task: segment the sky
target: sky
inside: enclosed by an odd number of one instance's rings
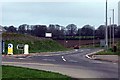
[[[78,28],[79,27],[82,27],[87,24],[88,24],[95,27],[96,28],[100,26],[98,25],[104,25],[105,23],[105,4],[106,0],[43,0],[45,1],[41,0],[16,0],[18,1],[12,0],[1,0],[0,3],[0,25],[5,26],[9,26],[13,25],[13,26],[17,27],[22,24],[37,25],[46,25],[48,26],[50,24],[58,24],[62,26],[66,26],[69,24],[76,24]],[[118,3],[120,0],[108,0],[108,25],[109,23],[109,17],[112,17],[112,11],[111,9],[115,8],[115,23],[118,24]]]

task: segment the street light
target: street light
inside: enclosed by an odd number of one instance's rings
[[[95,30],[93,25],[93,47],[95,47],[95,39],[94,41],[95,37]]]
[[[113,32],[113,46],[114,44],[114,9],[112,10],[113,12],[113,30],[112,28]]]
[[[106,48],[107,50],[108,48],[108,33],[107,20],[107,0],[106,1],[106,19],[105,26],[106,24],[105,36]]]
[[[109,29],[110,32],[110,49],[111,47],[111,41],[112,43],[111,38],[111,17],[109,18],[110,20],[110,24],[109,22],[110,28],[109,27],[110,31]]]

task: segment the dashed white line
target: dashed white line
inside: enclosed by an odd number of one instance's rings
[[[81,50],[82,53],[84,50]]]
[[[105,62],[95,61],[90,63],[97,63],[100,64]]]
[[[72,60],[68,60],[71,62],[77,62],[79,61]]]
[[[78,50],[79,49],[75,49],[76,53]]]
[[[56,61],[53,59],[43,59],[41,60],[50,61]]]
[[[24,58],[17,58],[20,59],[26,59]]]
[[[65,61],[67,60],[63,57],[65,56],[62,56],[63,61]]]
[[[118,63],[114,63],[112,64],[116,64]]]

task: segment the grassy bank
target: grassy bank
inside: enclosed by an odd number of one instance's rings
[[[30,53],[43,52],[47,52],[60,51],[68,50],[61,45],[55,41],[51,39],[41,38],[36,37],[28,35],[19,34],[13,33],[4,33],[3,35],[3,39],[5,42],[5,53],[7,53],[7,48],[9,43],[12,43],[13,44],[14,54],[18,54],[23,52],[19,50],[17,50],[17,45],[20,44],[28,44],[29,46],[29,51]]]
[[[97,53],[97,55],[120,55],[120,41],[118,42],[117,43],[117,51],[115,52],[114,53],[112,48],[107,50],[106,52],[106,50],[101,52]]]
[[[72,80],[72,78],[68,77],[68,76],[57,73],[50,72],[46,71],[39,70],[26,68],[19,67],[7,66],[2,66],[2,71],[3,69],[2,74],[3,74],[2,77],[3,79],[1,80]]]

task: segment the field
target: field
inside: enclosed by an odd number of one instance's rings
[[[72,80],[72,78],[68,77],[68,76],[57,73],[50,72],[46,71],[39,70],[26,68],[19,67],[7,66],[2,66],[2,71],[3,69],[2,74],[3,74],[2,77],[3,79],[1,80]]]
[[[98,47],[100,47],[100,39],[90,40],[69,40],[63,39],[65,40],[56,40],[57,42],[64,46],[68,48],[73,48],[73,46],[78,45],[83,47],[86,46],[84,47],[89,46],[94,46],[94,45]],[[115,39],[115,42],[119,41],[119,39]]]
[[[85,45],[93,45],[93,43],[97,44],[99,44],[100,42],[100,40],[96,40],[93,42],[93,40],[56,40],[57,42],[68,48],[71,48],[75,46],[76,45],[84,46]],[[97,45],[97,46],[98,46],[99,45]]]

